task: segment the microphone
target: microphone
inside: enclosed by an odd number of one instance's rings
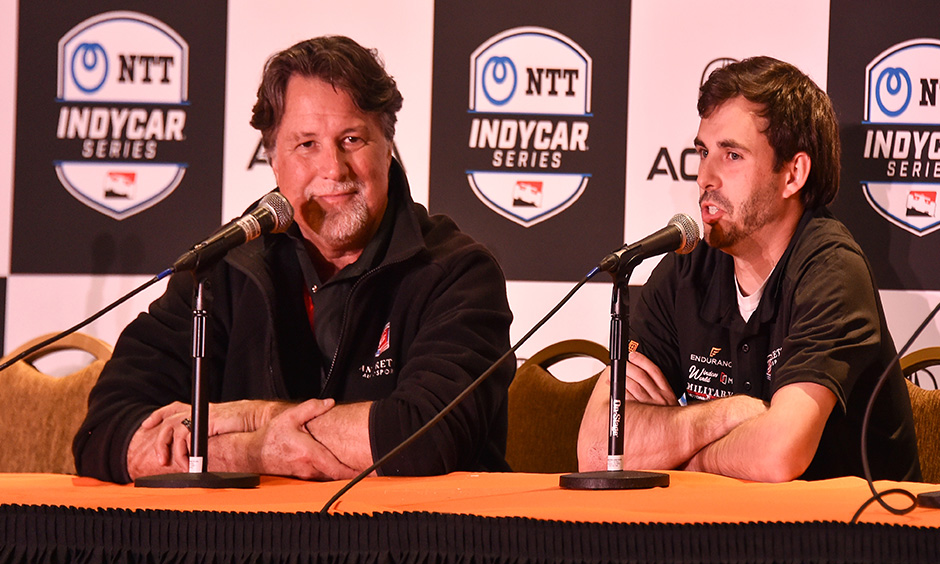
[[[617,271],[624,260],[632,260],[641,261],[647,258],[672,251],[682,254],[686,254],[692,251],[700,240],[698,225],[688,214],[680,213],[673,216],[665,227],[641,240],[629,245],[625,245],[618,250],[608,255],[599,263],[598,268],[603,271],[612,272]]]
[[[230,250],[265,233],[282,233],[293,223],[293,209],[287,199],[278,192],[268,192],[252,211],[224,225],[208,238],[194,246],[175,261],[172,268],[173,272],[191,271],[210,265],[221,258]]]

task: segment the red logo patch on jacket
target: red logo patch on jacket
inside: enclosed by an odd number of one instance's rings
[[[390,322],[387,322],[382,332],[377,349],[375,353],[375,357],[379,357],[382,353],[389,349],[389,342]]]

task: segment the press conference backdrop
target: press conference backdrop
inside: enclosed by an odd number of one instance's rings
[[[690,0],[544,0],[463,2],[423,0],[334,3],[296,0],[210,2],[106,0],[92,3],[0,0],[0,217],[0,329],[5,352],[36,336],[70,327],[169,266],[180,253],[274,187],[273,175],[261,156],[259,135],[248,124],[262,65],[270,54],[299,40],[323,34],[345,34],[380,52],[405,97],[395,141],[415,198],[436,213],[446,213],[495,252],[508,278],[515,342],[609,251],[661,228],[678,211],[698,217],[694,138],[698,123],[695,107],[697,88],[711,69],[752,55],[766,54],[795,63],[831,94],[841,123],[844,149],[842,191],[833,209],[854,233],[871,259],[895,340],[903,343],[940,298],[940,217],[937,212],[940,165],[940,10],[935,1],[792,0],[783,11],[777,2],[694,2]],[[586,287],[520,350],[522,358],[561,338],[608,341],[611,283],[604,274]],[[85,329],[113,344],[122,328],[164,290],[162,282]],[[914,346],[940,345],[940,321],[935,321]],[[651,259],[636,269],[631,283],[643,285],[656,261]]]

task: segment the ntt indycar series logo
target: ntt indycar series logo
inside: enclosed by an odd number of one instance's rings
[[[937,197],[940,186],[940,108],[937,103],[940,78],[940,41],[933,39],[917,39],[894,45],[872,60],[866,68],[866,96],[863,157],[866,171],[875,171],[871,178],[862,180],[863,191],[869,204],[888,221],[915,235],[923,236],[940,228],[937,206]]]
[[[188,44],[171,28],[155,18],[136,12],[116,11],[97,15],[78,24],[58,41],[57,101],[59,105],[56,138],[77,141],[74,151],[56,157],[55,170],[63,186],[78,200],[101,213],[120,220],[145,210],[168,196],[179,184],[186,170],[184,163],[160,162],[161,144],[182,142],[185,138],[186,110],[188,103]]]
[[[471,116],[468,147],[473,150],[488,151],[490,158],[487,170],[467,170],[468,181],[476,196],[494,212],[524,227],[529,227],[559,214],[576,202],[587,186],[590,174],[569,170],[565,163],[566,154],[588,151],[591,110],[592,59],[578,44],[554,30],[535,27],[521,27],[503,31],[482,44],[471,54],[469,111]]]

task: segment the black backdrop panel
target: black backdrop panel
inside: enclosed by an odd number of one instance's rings
[[[832,209],[850,229],[870,259],[880,289],[940,290],[940,216],[936,207],[940,185],[940,33],[938,4],[932,0],[898,2],[831,0],[828,89],[840,118],[843,144],[843,164],[841,190]]]
[[[221,223],[222,164],[227,7],[224,2],[58,2],[39,0],[20,3],[14,203],[11,267],[13,273],[155,273],[170,265],[173,259]]]
[[[590,9],[563,0],[514,2],[488,1],[471,3],[437,2],[435,6],[433,98],[429,203],[432,212],[450,214],[460,227],[493,250],[510,280],[572,281],[580,279],[608,252],[623,244],[624,223],[628,64],[630,2],[599,3]]]

